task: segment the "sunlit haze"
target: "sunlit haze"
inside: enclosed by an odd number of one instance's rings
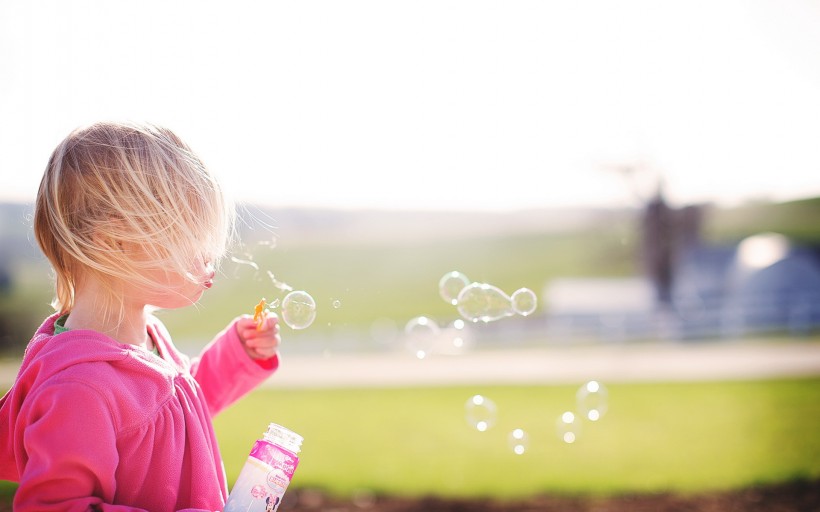
[[[148,120],[175,129],[222,176],[239,200],[277,206],[365,208],[484,209],[630,205],[652,191],[659,175],[673,204],[710,201],[728,204],[761,199],[780,200],[820,195],[820,3],[809,0],[717,0],[710,2],[603,1],[306,1],[300,2],[124,1],[6,1],[0,6],[0,201],[32,201],[50,150],[73,128],[100,119]]]

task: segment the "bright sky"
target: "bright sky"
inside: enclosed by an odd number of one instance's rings
[[[0,3],[0,200],[31,201],[50,151],[74,127],[100,119],[149,120],[175,129],[228,183],[240,200],[285,206],[493,209],[634,204],[629,184],[613,167],[643,165],[643,176],[661,172],[672,202],[714,201],[728,203],[752,199],[783,199],[820,195],[820,2],[813,0],[706,0],[702,1],[610,0],[423,0],[323,1],[5,0]]]

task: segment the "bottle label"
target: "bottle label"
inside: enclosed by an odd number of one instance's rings
[[[258,440],[253,447],[247,460],[234,485],[225,508],[224,512],[243,511],[273,512],[277,510],[298,463],[298,456],[276,445],[263,440]]]

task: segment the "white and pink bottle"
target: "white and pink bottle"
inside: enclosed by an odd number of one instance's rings
[[[271,423],[262,438],[256,441],[243,468],[240,473],[229,495],[224,512],[248,512],[253,511],[272,512],[277,510],[298,464],[298,455],[304,438],[280,425]]]

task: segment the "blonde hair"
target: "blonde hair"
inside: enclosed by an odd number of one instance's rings
[[[234,209],[215,178],[188,146],[170,130],[150,124],[101,122],[73,131],[54,149],[44,173],[37,196],[34,218],[34,231],[39,245],[53,266],[56,276],[56,295],[52,304],[59,313],[69,313],[73,306],[77,282],[86,272],[94,274],[104,283],[112,283],[114,278],[139,286],[156,289],[163,284],[152,281],[148,271],[161,269],[194,279],[190,273],[196,262],[208,261],[216,265],[234,235]],[[122,301],[111,289],[105,307],[118,306],[122,315]],[[141,247],[139,256],[123,247]]]

